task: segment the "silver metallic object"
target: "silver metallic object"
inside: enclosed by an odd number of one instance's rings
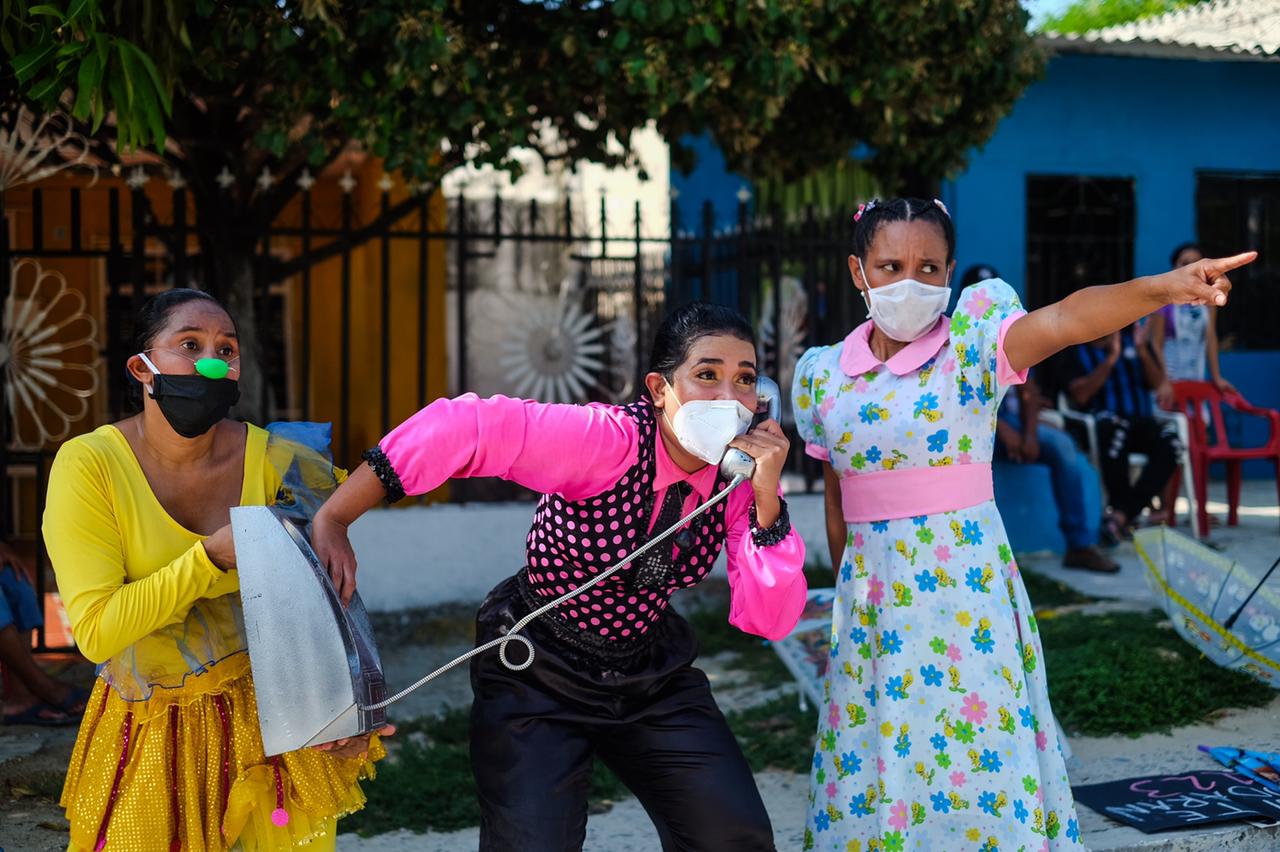
[[[368,616],[357,594],[345,608],[303,533],[291,518],[267,506],[234,507],[231,512],[244,620],[265,754],[270,756],[369,732],[385,724],[385,710],[368,708],[385,698],[384,677]]]

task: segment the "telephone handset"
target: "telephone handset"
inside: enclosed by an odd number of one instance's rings
[[[756,415],[748,432],[765,419],[779,420],[781,415],[781,390],[777,383],[768,377],[761,375],[757,377],[757,400]],[[720,472],[731,481],[737,476],[746,481],[754,474],[755,461],[744,452],[736,448],[729,448],[720,464]]]

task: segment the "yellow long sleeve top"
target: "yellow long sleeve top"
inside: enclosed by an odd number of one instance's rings
[[[124,434],[109,424],[63,445],[50,471],[43,531],[46,544],[78,647],[87,658],[99,664],[162,627],[182,621],[196,600],[238,592],[238,574],[222,571],[211,562],[202,544],[203,537],[181,526],[167,513],[154,494]],[[266,461],[266,431],[249,424],[240,505],[264,505],[275,495],[280,483],[278,472]]]
[[[302,844],[320,851],[334,848],[335,818],[361,808],[365,800],[358,781],[373,774],[373,762],[386,754],[375,735],[366,758],[343,759],[308,748],[267,759],[263,752],[250,667],[237,617],[238,572],[222,572],[210,561],[199,535],[179,525],[161,506],[123,433],[110,425],[64,444],[51,469],[43,528],[46,543],[79,647],[88,658],[104,663],[77,738],[61,800],[71,824],[71,848],[166,852],[174,847],[197,852],[222,852],[235,844],[249,852],[284,852]],[[269,445],[266,430],[248,427],[240,505],[273,503],[281,485],[280,473],[300,447]],[[289,816],[283,823],[276,820],[278,810]]]

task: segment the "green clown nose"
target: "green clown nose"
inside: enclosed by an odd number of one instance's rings
[[[224,361],[218,358],[202,358],[196,361],[195,366],[196,372],[202,376],[211,379],[223,379],[227,377],[229,370],[228,364]]]

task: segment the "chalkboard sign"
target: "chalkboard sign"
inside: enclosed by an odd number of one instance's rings
[[[1111,818],[1137,828],[1145,833],[1234,821],[1272,821],[1280,819],[1280,792],[1272,791],[1248,778],[1227,770],[1208,770],[1122,780],[1073,788],[1077,801]]]

